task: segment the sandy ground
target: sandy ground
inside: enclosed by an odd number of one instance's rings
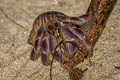
[[[14,20],[21,25],[22,25],[30,31],[27,31],[26,31],[15,24],[13,23],[4,16],[2,12],[0,12],[0,80],[49,80],[49,67],[44,66],[41,64],[41,60],[40,58],[34,62],[30,60],[29,56],[32,49],[32,46],[27,43],[27,41],[31,28],[32,30],[32,24],[34,19],[41,13],[46,12],[44,11],[54,10],[66,13],[67,14],[73,16],[77,16],[85,13],[89,4],[90,0],[0,0],[0,7],[2,7],[6,13],[10,18]],[[83,80],[120,80],[120,68],[114,68],[117,67],[115,66],[120,67],[120,0],[118,0],[118,1],[111,15],[104,31],[102,35],[96,45],[94,49],[94,55],[92,58],[94,65],[90,66],[87,60],[85,60],[84,65],[83,63],[81,67],[83,68],[87,67],[89,69],[85,73],[82,79]],[[53,80],[69,80],[69,76],[68,75],[61,67],[61,65],[57,62],[55,62],[53,66]]]

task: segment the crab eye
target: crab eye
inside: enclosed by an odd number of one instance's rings
[[[59,26],[60,25],[56,22],[55,21],[54,25],[57,29]]]

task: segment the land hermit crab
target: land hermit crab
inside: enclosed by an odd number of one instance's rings
[[[90,14],[82,15],[84,16],[74,17],[68,16],[60,12],[54,11],[49,11],[41,14],[36,18],[33,24],[33,27],[29,37],[28,42],[34,46],[34,47],[31,53],[31,60],[35,60],[40,56],[41,56],[41,60],[43,65],[48,66],[52,62],[49,57],[50,55],[50,54],[54,56],[57,61],[63,64],[67,64],[64,62],[67,61],[71,59],[75,54],[80,52],[81,49],[82,51],[82,46],[80,45],[84,45],[85,46],[87,51],[90,52],[92,52],[92,49],[93,47],[88,37],[80,28],[85,23],[89,22],[89,20],[91,16]],[[66,70],[70,72],[73,67],[72,66],[68,66],[71,67],[70,69],[66,67],[65,66]],[[85,54],[80,54],[82,55],[86,56],[86,52]]]

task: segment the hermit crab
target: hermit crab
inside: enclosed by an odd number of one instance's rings
[[[33,27],[30,33],[30,35],[28,41],[32,46],[33,44],[33,49],[31,53],[31,60],[35,60],[40,56],[41,56],[41,60],[43,65],[47,66],[51,64],[54,61],[50,60],[50,53],[53,57],[53,59],[55,58],[56,60],[62,64],[65,64],[65,61],[71,60],[73,56],[74,57],[75,54],[80,52],[81,49],[82,51],[82,46],[80,45],[84,45],[85,46],[87,51],[90,52],[92,52],[93,47],[88,37],[80,28],[81,28],[83,24],[88,23],[91,17],[91,15],[90,14],[86,14],[78,17],[74,17],[68,16],[63,13],[55,11],[49,11],[41,14],[34,20]],[[69,71],[70,73],[70,69],[66,69]],[[86,54],[87,53],[83,54],[86,55]]]

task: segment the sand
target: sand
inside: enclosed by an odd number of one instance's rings
[[[31,31],[33,22],[36,17],[43,12],[52,10],[59,11],[71,16],[77,16],[81,15],[85,13],[89,4],[90,0],[0,0],[0,7],[2,7],[6,13],[10,18],[14,20],[21,25],[28,29],[28,31],[27,31],[15,24],[5,17],[1,11],[0,12],[0,80],[49,80],[49,66],[43,66],[41,62],[41,58],[35,61],[34,62],[30,60],[30,53],[32,49],[32,46],[27,43],[27,41],[30,31]],[[89,66],[89,62],[86,60],[79,66],[77,67],[83,68],[87,67],[88,71],[85,72],[83,78],[80,80],[120,80],[120,29],[120,0],[118,0],[118,1],[109,19],[101,37],[99,39],[94,49],[94,54],[92,58],[91,59],[94,64]],[[67,72],[62,69],[61,65],[57,62],[55,61],[53,65],[53,80],[69,80],[69,77]],[[114,68],[117,67],[119,68]]]

